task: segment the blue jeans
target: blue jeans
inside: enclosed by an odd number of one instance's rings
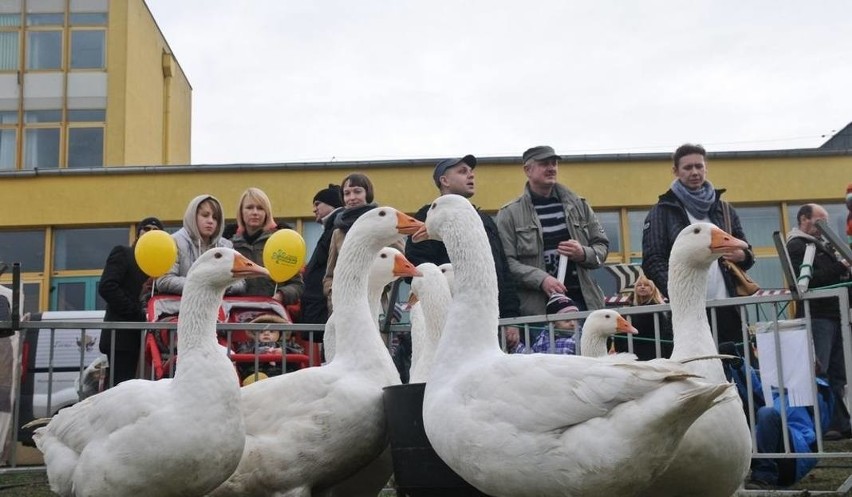
[[[811,323],[815,355],[823,375],[828,381],[830,387],[836,398],[835,409],[830,426],[824,429],[845,432],[850,431],[850,424],[849,415],[841,399],[844,399],[844,388],[846,384],[846,378],[841,330],[839,321],[834,319],[812,318]]]
[[[781,414],[772,407],[764,406],[758,410],[756,418],[756,431],[757,453],[784,453]],[[787,486],[795,483],[796,469],[796,459],[781,459],[753,458],[751,465],[752,470],[751,479],[758,480],[774,485]]]

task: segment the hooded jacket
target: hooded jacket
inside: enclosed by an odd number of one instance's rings
[[[210,249],[216,247],[232,248],[232,243],[221,236],[224,230],[224,223],[219,223],[216,233],[212,236],[209,244],[204,244],[200,236],[196,218],[198,207],[203,201],[209,199],[218,204],[221,211],[221,203],[214,196],[205,194],[195,197],[188,205],[183,218],[183,227],[175,233],[171,235],[177,246],[177,259],[170,271],[156,280],[156,292],[167,294],[182,294],[186,276],[190,268],[200,255]],[[243,293],[245,288],[245,280],[241,280],[228,288],[228,294],[236,294]]]

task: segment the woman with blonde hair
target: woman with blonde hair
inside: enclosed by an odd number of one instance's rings
[[[638,330],[638,334],[632,336],[633,344],[633,352],[641,360],[650,360],[657,357],[654,315],[658,317],[661,344],[660,351],[661,357],[670,357],[672,350],[672,331],[670,317],[668,312],[631,315],[632,325]],[[641,274],[634,285],[632,306],[638,306],[664,304],[665,300],[662,294],[653,281]],[[628,352],[628,339],[622,335],[615,335],[615,347],[618,352]]]
[[[238,203],[237,214],[237,231],[231,239],[234,249],[257,264],[263,265],[263,254],[266,242],[279,228],[272,214],[271,202],[265,192],[258,188],[250,187],[243,192]],[[246,295],[266,296],[271,297],[285,305],[294,304],[299,300],[304,288],[301,274],[297,274],[288,280],[276,286],[275,281],[268,277],[246,280]]]

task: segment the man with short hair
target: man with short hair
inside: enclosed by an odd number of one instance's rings
[[[816,225],[817,220],[828,220],[828,212],[820,205],[812,203],[803,205],[797,213],[797,226],[787,234],[786,243],[791,262],[798,278],[804,261],[804,256],[807,246],[812,244],[815,248],[814,256],[811,266],[811,277],[809,285],[812,288],[842,283],[850,280],[850,269],[846,264],[837,258],[833,249],[824,242]],[[844,388],[846,383],[839,303],[835,298],[810,300],[810,313],[815,355],[821,370],[827,377],[829,385],[838,399],[844,398]],[[843,409],[836,409],[829,430],[825,435],[825,439],[838,439],[842,436],[852,437],[848,412]],[[797,305],[796,317],[804,317],[804,305]],[[850,288],[850,298],[852,298],[852,288]]]
[[[519,304],[514,282],[510,272],[497,227],[491,217],[477,209],[488,237],[497,275],[500,318],[519,317]],[[433,172],[433,180],[441,195],[456,194],[469,199],[475,194],[475,176],[474,169],[478,163],[474,155],[467,155],[461,158],[444,159],[437,164]],[[450,262],[444,243],[432,239],[413,244],[409,236],[405,249],[405,255],[413,264],[418,265],[425,262],[429,262],[439,265]],[[430,205],[426,204],[414,216],[417,220],[425,221]]]
[[[522,315],[545,315],[547,301],[553,293],[565,294],[575,302],[580,310],[604,308],[604,295],[590,273],[603,265],[608,253],[609,241],[602,226],[587,201],[557,181],[558,163],[561,158],[550,145],[529,148],[523,155],[523,169],[528,181],[521,196],[503,206],[498,212],[497,223],[511,273],[517,282]],[[565,257],[567,264],[564,280],[558,280],[560,257]]]
[[[716,189],[707,178],[707,168],[706,151],[701,145],[685,144],[676,149],[673,155],[672,173],[674,177],[670,189],[660,196],[658,202],[650,210],[645,220],[642,241],[642,268],[646,276],[653,281],[661,292],[668,297],[669,259],[675,240],[684,227],[696,222],[707,222],[715,225],[744,241],[746,237],[735,209],[720,199],[725,189]],[[736,296],[735,282],[724,266],[715,260],[709,271],[706,298],[712,300]],[[716,308],[717,331],[720,343],[729,341],[742,342],[741,320],[737,308],[731,306]],[[750,248],[723,255],[726,260],[731,261],[744,270],[750,269],[755,261]],[[726,212],[730,221],[730,227],[726,226]]]
[[[323,226],[323,231],[305,268],[304,279],[304,291],[301,297],[301,323],[325,324],[328,319],[328,308],[326,299],[323,293],[323,279],[325,275],[331,237],[334,229],[334,221],[342,209],[343,203],[340,186],[329,183],[328,187],[317,192],[313,199],[313,211],[317,222]]]

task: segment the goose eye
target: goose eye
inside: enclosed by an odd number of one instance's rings
[[[385,258],[387,258],[387,254],[380,254],[380,257],[384,259]]]
[[[436,203],[432,203],[431,208],[432,209],[434,210],[437,206]]]
[[[382,210],[380,211],[379,211],[378,215],[381,216],[386,216],[386,211]]]
[[[701,231],[699,227],[695,227],[697,228],[694,228],[693,233],[696,234],[700,233],[700,231]]]
[[[220,252],[216,252],[214,255],[215,258],[218,259],[222,257],[222,253]]]

